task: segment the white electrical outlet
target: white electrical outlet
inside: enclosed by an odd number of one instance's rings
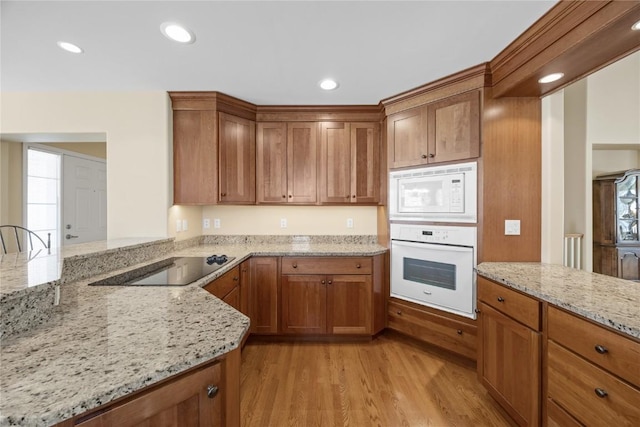
[[[216,218],[214,220],[214,228],[217,229],[221,228],[221,223],[220,219]]]
[[[520,220],[505,220],[505,235],[520,235]]]
[[[280,228],[287,228],[287,219],[285,218],[281,218],[280,221]]]
[[[353,228],[354,226],[353,219],[351,218],[347,218],[346,227],[349,228]]]
[[[209,229],[210,227],[210,220],[209,218],[205,218],[204,220],[203,218],[203,228],[205,229]]]
[[[181,232],[182,230],[182,220],[178,219],[176,222],[176,232]]]
[[[187,231],[188,229],[188,221],[187,219],[183,219],[182,222],[182,227],[183,231]]]

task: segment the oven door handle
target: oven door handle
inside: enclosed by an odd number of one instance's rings
[[[394,246],[403,247],[408,247],[420,249],[426,249],[425,245],[431,248],[431,249],[452,251],[459,252],[473,252],[473,248],[468,246],[461,246],[449,245],[427,242],[422,243],[396,240],[391,240],[392,250]]]

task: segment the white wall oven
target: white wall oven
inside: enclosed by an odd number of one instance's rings
[[[391,171],[389,177],[389,215],[391,221],[428,221],[473,223],[477,222],[477,162],[472,162],[439,166],[432,166],[407,170]]]
[[[419,225],[392,223],[390,227],[391,243],[391,296],[470,318],[476,319],[476,287],[474,270],[477,260],[476,246],[477,236],[477,227]]]

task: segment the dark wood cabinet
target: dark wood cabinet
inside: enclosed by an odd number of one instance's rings
[[[240,310],[240,267],[238,265],[232,269],[213,281],[204,286],[204,289],[233,307],[237,310]]]
[[[258,334],[277,334],[279,331],[279,295],[280,291],[279,268],[278,257],[251,257],[250,262],[251,286],[249,307],[251,323],[251,332]]]
[[[309,122],[296,122],[290,123],[271,122],[267,123],[258,123],[257,134],[257,203],[289,203],[312,204],[317,203],[317,124]]]
[[[327,333],[335,335],[367,335],[373,333],[371,324],[373,304],[372,279],[371,275],[335,275],[327,277]]]
[[[630,170],[623,172],[598,176],[593,182],[593,268],[594,272],[636,281],[640,280],[640,240],[638,230],[639,185],[640,170]]]
[[[256,143],[255,138],[255,122],[228,114],[219,112],[219,137],[218,142],[219,160],[218,164],[219,176],[219,202],[235,204],[255,204],[255,164]]]
[[[217,123],[215,111],[205,111],[177,110],[173,113],[173,133],[174,137],[173,150],[174,172],[174,203],[188,205],[203,205],[216,203],[218,198],[217,191],[217,148],[216,133]]]
[[[479,375],[483,384],[492,395],[520,426],[538,426],[540,422],[541,405],[540,398],[541,376],[541,357],[540,308],[539,302],[527,296],[506,288],[482,278],[478,278],[478,292],[480,316],[480,342],[478,360]]]
[[[324,276],[316,275],[282,275],[282,334],[325,334],[327,322],[327,283],[328,279]]]
[[[470,159],[480,157],[480,90],[474,90],[456,95],[390,115],[387,119],[388,158],[390,168],[396,168]]]
[[[356,203],[371,204],[380,202],[380,168],[379,127],[378,123],[358,123],[328,122],[321,124],[320,141],[320,202],[325,203]]]

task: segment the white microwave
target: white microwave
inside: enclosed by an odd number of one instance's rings
[[[389,216],[391,221],[425,221],[446,222],[477,223],[477,162],[425,167],[415,169],[392,171],[389,175]]]

